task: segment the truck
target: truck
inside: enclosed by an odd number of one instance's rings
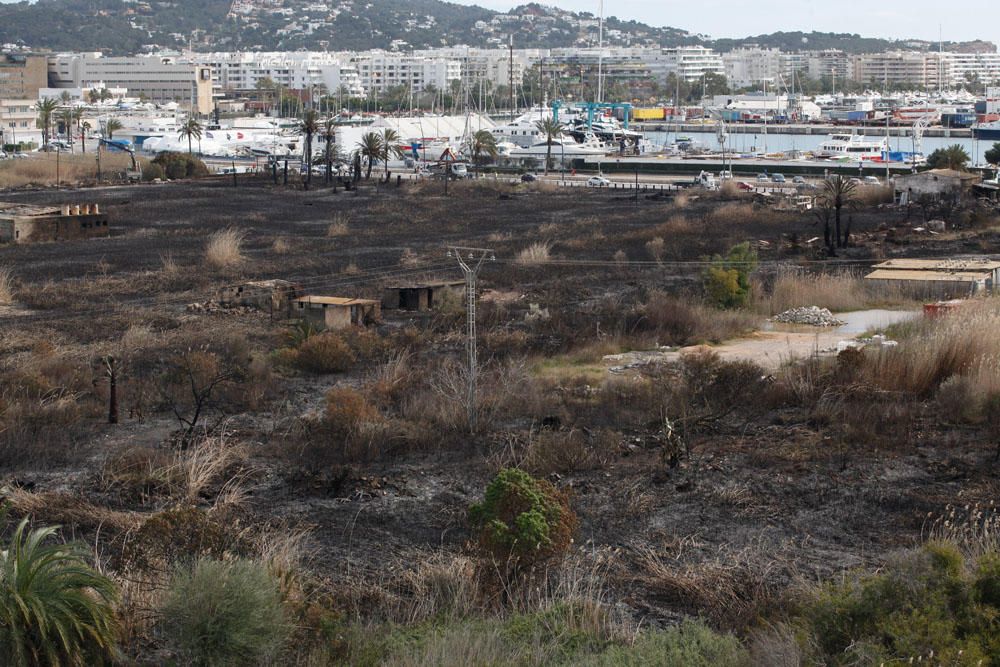
[[[436,163],[432,168],[433,173],[440,176],[445,175],[452,180],[471,178],[471,175],[466,164],[462,162],[448,161],[444,161]]]

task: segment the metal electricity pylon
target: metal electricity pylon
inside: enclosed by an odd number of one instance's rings
[[[476,320],[476,282],[479,271],[484,261],[488,259],[495,262],[495,252],[491,249],[457,247],[453,246],[448,249],[447,255],[456,259],[465,276],[467,308],[467,346],[468,368],[467,410],[470,431],[475,431],[476,425],[476,385],[478,365],[477,359]]]

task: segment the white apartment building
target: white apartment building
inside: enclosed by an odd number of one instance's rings
[[[511,52],[507,49],[482,49],[466,46],[414,51],[413,56],[423,58],[437,58],[460,62],[460,76],[463,86],[474,88],[482,81],[488,82],[492,87],[509,86],[512,71],[515,84],[520,85],[529,69],[546,55],[546,51],[535,49],[521,49]]]
[[[764,82],[780,85],[792,86],[792,75],[799,77],[807,73],[808,65],[808,55],[800,53],[788,53],[775,49],[755,47],[747,47],[734,50],[721,55],[726,77],[731,85],[738,88],[757,87]]]
[[[216,90],[247,90],[256,88],[261,80],[268,79],[281,87],[296,90],[304,90],[323,87],[332,94],[344,87],[349,95],[358,96],[365,95],[357,67],[351,62],[348,54],[317,52],[218,52],[220,53],[188,54],[185,59],[198,65],[211,67]]]
[[[41,131],[38,127],[38,115],[35,100],[27,99],[0,99],[0,146],[6,144],[29,143],[41,144]]]
[[[699,46],[683,46],[674,48],[667,48],[660,51],[647,52],[645,56],[651,75],[661,82],[665,82],[668,76],[673,73],[686,81],[691,82],[701,79],[703,75],[710,73],[721,75],[725,75],[725,69],[722,59],[714,50]]]
[[[143,96],[156,103],[176,102],[201,114],[211,113],[213,106],[213,81],[211,68],[197,65],[169,56],[104,57],[99,53],[74,53],[49,56],[48,63],[50,84],[56,88],[74,88],[109,87],[126,88],[131,96]]]
[[[942,54],[949,61],[951,70],[951,84],[956,85],[962,85],[967,83],[970,77],[974,77],[980,82],[986,84],[994,84],[1000,81],[1000,53],[946,53]]]
[[[892,51],[883,53],[858,55],[852,58],[853,79],[862,83],[888,87],[901,84],[909,84],[921,88],[934,89],[950,83],[953,78],[951,61],[947,56],[952,55],[935,52]]]
[[[379,51],[371,51],[355,55],[353,61],[359,72],[362,84],[366,91],[376,90],[382,92],[394,87],[405,86],[415,93],[422,92],[431,86],[438,90],[448,89],[453,81],[460,81],[462,76],[461,63],[457,60],[403,55]]]
[[[805,69],[809,78],[817,80],[828,79],[835,81],[843,81],[852,77],[853,73],[849,56],[845,52],[835,49],[816,51],[806,53],[806,65]]]

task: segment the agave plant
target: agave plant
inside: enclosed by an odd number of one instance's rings
[[[87,564],[85,553],[77,546],[49,542],[57,528],[51,527],[29,530],[26,518],[17,527],[6,550],[0,552],[0,664],[16,667],[98,665],[113,660],[116,653],[117,624],[113,608],[117,593],[114,583]]]

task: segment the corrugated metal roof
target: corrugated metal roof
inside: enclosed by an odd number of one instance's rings
[[[359,305],[367,305],[378,304],[379,302],[374,300],[339,297],[310,295],[294,299],[295,302],[313,303],[318,304],[342,306]]]
[[[874,265],[873,269],[887,269],[920,270],[955,272],[976,271],[991,271],[1000,269],[1000,261],[987,258],[973,258],[969,259],[893,259]]]
[[[973,272],[969,271],[957,272],[914,270],[888,269],[877,269],[866,276],[866,279],[911,281],[967,283],[986,281],[992,279],[992,272]]]

